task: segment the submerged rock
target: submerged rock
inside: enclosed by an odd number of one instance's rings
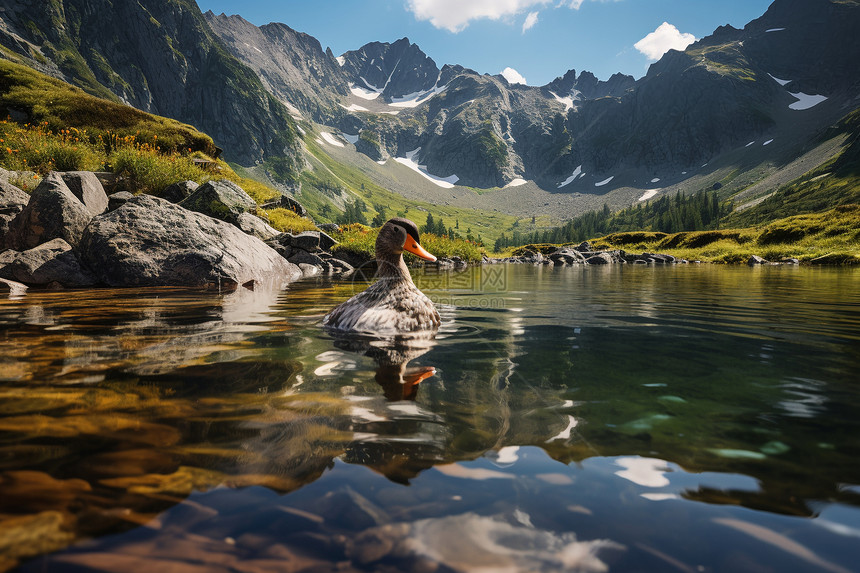
[[[231,289],[252,280],[257,283],[282,285],[300,277],[301,271],[260,240],[244,233],[234,226],[154,197],[142,195],[129,200],[120,208],[95,218],[86,228],[80,243],[81,258],[96,274],[101,281],[110,286],[183,286]]]

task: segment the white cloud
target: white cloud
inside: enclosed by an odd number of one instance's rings
[[[472,20],[483,19],[497,20],[501,18],[517,15],[536,5],[544,5],[549,3],[553,0],[408,0],[407,7],[415,16],[419,20],[429,20],[436,28],[442,28],[454,33],[460,32],[467,27]]]
[[[538,23],[538,16],[539,12],[535,11],[529,13],[526,17],[522,27],[522,33],[524,33]]]
[[[665,53],[671,49],[682,51],[689,45],[696,41],[695,35],[687,33],[682,33],[674,26],[664,21],[655,31],[648,34],[633,46],[651,60],[655,61],[660,59]]]
[[[514,69],[510,67],[506,67],[500,74],[511,84],[527,84],[526,78]]]

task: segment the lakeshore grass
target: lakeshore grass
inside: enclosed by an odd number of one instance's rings
[[[850,264],[860,264],[860,205],[844,205],[821,213],[797,215],[780,219],[766,225],[745,228],[673,233],[673,234],[642,232],[616,233],[594,239],[593,243],[596,249],[621,249],[631,252],[659,252],[690,260],[719,263],[744,263],[754,254],[770,261],[777,261],[793,258],[805,263]]]
[[[473,263],[481,261],[484,251],[478,244],[463,239],[440,236],[430,233],[421,233],[421,243],[424,248],[439,258],[459,256],[465,261]],[[333,255],[341,251],[360,254],[370,258],[375,257],[375,244],[379,229],[355,223],[340,227],[338,231],[333,232],[332,236],[340,243],[332,248]],[[403,253],[407,261],[415,261],[419,259],[409,253]]]

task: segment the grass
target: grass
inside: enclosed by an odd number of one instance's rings
[[[439,236],[424,232],[421,236],[421,243],[423,247],[436,256],[449,258],[457,256],[468,262],[480,262],[485,251],[476,244],[462,239],[452,239],[446,236]],[[359,253],[371,258],[375,257],[375,244],[379,229],[359,224],[350,224],[342,227],[331,236],[339,242],[332,250],[333,254],[342,251]],[[404,253],[407,262],[420,260],[415,256],[409,253]]]
[[[170,119],[146,113],[129,106],[93,96],[60,80],[49,77],[23,65],[0,59],[0,109],[14,109],[26,114],[31,124],[40,125],[55,133],[71,128],[86,131],[92,142],[101,134],[104,144],[109,144],[111,137],[135,136],[138,141],[152,141],[157,139],[159,147],[165,152],[199,151],[212,156],[217,155],[217,149],[211,137],[186,124]]]
[[[518,221],[517,217],[497,212],[490,212],[408,199],[377,184],[359,169],[340,163],[327,154],[314,140],[314,136],[309,130],[305,139],[311,170],[302,174],[302,192],[297,198],[316,220],[322,222],[333,222],[337,214],[343,210],[343,202],[350,197],[360,197],[368,206],[367,219],[371,220],[378,212],[376,206],[383,207],[385,217],[401,216],[413,220],[420,226],[424,224],[428,213],[432,213],[435,219],[443,218],[446,224],[453,227],[456,221],[460,222],[458,232],[465,236],[468,229],[476,239],[480,238],[482,243],[491,245],[504,231]]]
[[[270,225],[278,231],[294,233],[305,231],[316,230],[316,226],[308,219],[301,217],[289,209],[283,208],[276,208],[274,209],[264,210],[265,216],[268,220]]]
[[[597,249],[622,249],[632,252],[660,252],[691,260],[719,263],[744,263],[753,255],[758,255],[770,261],[794,258],[806,263],[849,264],[860,264],[860,205],[843,205],[822,213],[798,215],[778,220],[763,226],[711,231],[685,232],[672,234],[656,233],[616,233],[593,240]]]

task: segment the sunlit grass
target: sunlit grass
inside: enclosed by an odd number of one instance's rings
[[[449,258],[457,256],[468,262],[480,262],[484,253],[482,248],[474,242],[426,233],[421,233],[421,243],[423,247],[435,256]],[[333,248],[333,253],[343,250],[349,252],[359,253],[370,258],[375,257],[375,244],[379,229],[359,224],[350,224],[342,227],[331,235],[340,243]],[[409,253],[404,253],[406,260],[418,260],[415,256]]]

